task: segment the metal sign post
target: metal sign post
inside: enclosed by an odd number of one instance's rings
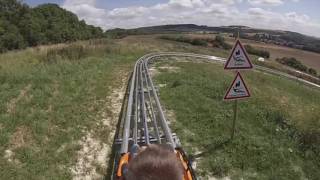
[[[234,103],[234,114],[233,123],[231,135],[231,140],[233,140],[235,132],[235,127],[237,118],[238,104],[238,100],[235,100]]]
[[[240,73],[241,72],[237,72],[236,76],[228,90],[224,98],[224,100],[234,100],[234,114],[232,127],[231,136],[231,141],[234,137],[235,131],[235,125],[237,120],[238,108],[238,99],[240,99],[247,98],[251,96],[249,91]]]
[[[240,70],[248,69],[252,69],[254,67],[253,66],[246,51],[244,47],[241,43],[239,39],[239,34],[238,37],[224,68],[226,70],[236,70],[236,76],[228,90],[224,98],[224,100],[233,100],[234,102],[234,114],[231,132],[231,140],[235,139],[234,138],[238,113],[238,99],[242,99],[247,98],[251,96],[249,91],[239,71]]]

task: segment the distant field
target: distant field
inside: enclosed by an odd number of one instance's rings
[[[230,135],[232,123],[233,103],[222,101],[225,92],[234,77],[233,73],[224,71],[221,64],[217,64],[186,62],[184,58],[166,58],[164,62],[160,62],[154,65],[159,71],[156,76],[157,84],[161,84],[159,93],[166,110],[170,113],[169,120],[171,120],[175,131],[182,141],[183,146],[194,156],[197,163],[197,174],[203,177],[213,176],[219,178],[228,177],[233,180],[242,179],[254,179],[265,180],[274,179],[281,180],[304,179],[316,180],[320,179],[320,121],[320,90],[308,87],[294,81],[285,79],[259,72],[246,72],[242,73],[252,93],[251,99],[239,101],[239,118],[236,124],[237,129],[234,141],[230,141]],[[184,62],[176,62],[177,59]]]
[[[250,44],[254,46],[255,47],[263,49],[269,51],[271,54],[271,59],[274,60],[277,58],[288,57],[294,57],[299,60],[304,64],[309,67],[313,68],[320,72],[320,54],[312,52],[296,49],[276,45],[272,44],[268,44],[260,42],[258,42],[250,40],[242,39],[241,41],[245,44]],[[213,38],[216,36],[214,35],[191,34],[190,36],[197,37],[208,37]],[[230,44],[234,44],[234,38],[226,37],[226,41]]]
[[[311,52],[297,49],[290,48],[282,46],[261,43],[247,40],[243,40],[241,41],[245,43],[243,44],[250,44],[258,48],[264,49],[270,52],[271,54],[271,59],[273,60],[277,58],[288,57],[294,57],[300,61],[307,66],[316,69],[319,73],[320,71],[320,54],[318,53]],[[232,40],[228,42],[232,43]]]

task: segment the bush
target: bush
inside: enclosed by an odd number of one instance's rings
[[[203,46],[207,46],[207,42],[203,40],[199,39],[193,39],[191,42],[192,45]]]
[[[174,41],[186,43],[198,46],[207,46],[207,41],[205,39],[191,38],[184,36],[161,36],[158,38],[162,39]]]
[[[175,88],[182,85],[182,82],[180,80],[176,80],[176,82],[175,80],[171,86],[171,88]]]
[[[192,38],[184,36],[161,36],[158,38],[162,39],[174,41],[187,43],[190,44],[198,46],[208,46],[208,43],[210,43],[215,47],[217,47],[225,49],[231,49],[232,47],[232,46],[226,43],[224,38],[221,36],[216,36],[216,38],[215,39],[205,38]]]
[[[320,132],[316,131],[305,131],[307,132],[302,132],[300,136],[299,143],[300,141],[300,145],[302,149],[302,150],[306,150],[310,149],[314,151],[316,153],[320,153],[319,149],[320,141]]]
[[[309,68],[308,71],[308,73],[314,76],[317,76],[317,71],[315,69],[311,68]]]
[[[226,43],[224,37],[220,35],[219,35],[215,37],[215,41],[219,47],[223,47],[222,48],[227,50],[232,48],[232,46]]]
[[[280,63],[288,66],[303,72],[307,72],[308,68],[299,61],[296,59],[292,57],[291,58],[285,57],[278,59],[277,57],[276,61]]]
[[[129,34],[128,30],[117,28],[116,29],[112,29],[105,32],[105,36],[110,38],[117,39],[121,39],[127,37]]]
[[[250,54],[256,55],[264,58],[270,58],[270,53],[268,51],[256,49],[254,48],[250,45],[245,45],[245,47],[246,51]]]

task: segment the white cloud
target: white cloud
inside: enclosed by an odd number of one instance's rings
[[[66,0],[63,7],[77,14],[81,19],[85,19],[90,24],[100,26],[104,29],[117,28],[130,28],[166,24],[189,23],[212,26],[233,25],[244,25],[258,28],[290,30],[313,35],[320,36],[320,24],[315,23],[310,17],[304,14],[300,14],[295,12],[289,12],[285,14],[275,12],[263,9],[260,7],[254,7],[241,11],[237,8],[237,4],[242,2],[242,0],[171,0],[167,3],[163,3],[147,7],[142,6],[138,7],[132,7],[116,8],[111,10],[107,10],[97,7],[95,0]],[[278,0],[260,0],[261,1],[273,1],[273,4],[279,4]],[[258,2],[258,0],[250,0]],[[292,2],[295,0],[287,0]]]
[[[188,8],[192,8],[202,6],[204,5],[204,2],[201,0],[170,0],[169,3],[170,5],[175,6],[179,6]]]
[[[77,5],[84,5],[82,4],[95,5],[96,3],[96,1],[94,0],[65,0],[64,5],[68,6]]]
[[[294,2],[296,3],[300,1],[301,0],[248,0],[248,3],[252,6],[277,6],[285,4],[285,3],[289,3]]]
[[[287,18],[297,22],[301,22],[302,23],[310,20],[310,17],[304,14],[299,14],[295,12],[288,12],[290,13],[286,13],[285,15]]]
[[[101,9],[96,7],[96,0],[65,0],[64,5],[63,3],[62,7],[78,15],[79,18],[82,19],[86,20],[87,23],[103,27],[105,22],[102,18],[103,17],[106,15],[106,11],[105,9]]]
[[[248,0],[248,3],[254,6],[275,6],[282,5],[284,2],[281,0]]]

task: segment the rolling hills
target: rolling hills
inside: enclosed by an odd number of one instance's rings
[[[256,29],[245,26],[229,26],[215,27],[201,26],[193,24],[176,24],[174,25],[164,25],[160,26],[144,27],[133,29],[116,29],[107,31],[107,33],[112,34],[118,34],[122,36],[126,34],[131,34],[129,35],[138,34],[151,34],[174,33],[186,33],[190,32],[197,33],[229,33],[232,37],[237,36],[239,31],[240,38],[258,41],[290,47],[320,53],[320,39],[318,38],[309,36],[294,32],[277,30]]]

